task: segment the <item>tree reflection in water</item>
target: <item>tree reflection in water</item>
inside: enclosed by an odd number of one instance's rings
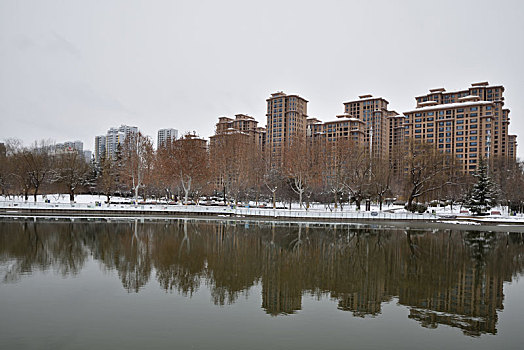
[[[127,292],[138,293],[149,281],[152,273],[163,290],[190,297],[204,285],[210,289],[213,302],[218,305],[232,304],[241,296],[247,296],[252,286],[262,285],[262,308],[271,316],[292,314],[302,309],[302,296],[308,294],[318,298],[330,298],[336,301],[340,310],[349,311],[357,317],[375,316],[381,313],[382,303],[397,298],[399,303],[410,308],[409,317],[430,329],[445,324],[462,329],[465,334],[475,336],[485,333],[496,334],[497,312],[503,308],[503,283],[522,273],[524,265],[523,234],[440,230],[409,230],[380,227],[359,227],[344,225],[327,225],[238,222],[232,221],[204,222],[183,219],[171,221],[144,223],[136,220],[129,222],[0,222],[0,263],[3,283],[13,283],[36,270],[44,271],[51,270],[64,276],[75,275],[84,267],[90,255],[106,271],[116,271]]]

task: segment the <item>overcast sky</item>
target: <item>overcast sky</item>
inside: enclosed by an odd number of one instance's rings
[[[524,151],[524,1],[441,1],[246,1],[190,1],[152,0],[146,1],[114,0],[88,1],[0,0],[0,140],[15,137],[28,144],[37,139],[50,139],[60,142],[78,139],[84,141],[84,149],[93,149],[94,137],[119,124],[136,125],[156,142],[156,134],[159,128],[176,128],[182,132],[195,131],[206,138],[212,135],[218,116],[242,113],[252,115],[265,126],[266,99],[274,91],[298,94],[309,100],[308,115],[328,120],[343,112],[343,103],[368,93],[386,98],[391,109],[402,112],[415,107],[414,97],[426,93],[430,88],[445,87],[448,91],[466,88],[473,82],[485,81],[506,86],[506,107],[511,109],[510,133],[519,134],[519,158]]]

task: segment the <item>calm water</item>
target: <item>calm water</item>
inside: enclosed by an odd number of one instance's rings
[[[153,349],[162,348],[185,349],[466,349],[521,349],[524,339],[524,283],[520,280],[524,272],[524,234],[450,230],[413,230],[382,226],[327,226],[173,220],[164,222],[27,221],[0,221],[0,349]]]

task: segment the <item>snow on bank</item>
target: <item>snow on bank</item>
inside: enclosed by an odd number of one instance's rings
[[[391,220],[428,220],[451,224],[463,224],[474,225],[483,222],[524,224],[524,218],[521,214],[517,216],[509,216],[504,208],[496,208],[492,211],[503,214],[483,217],[471,217],[469,213],[462,211],[457,205],[452,209],[448,207],[429,207],[430,213],[421,214],[408,212],[401,206],[383,206],[382,212],[377,205],[371,205],[371,211],[357,211],[354,206],[344,205],[342,212],[340,209],[332,211],[321,204],[313,204],[309,210],[302,209],[295,205],[290,209],[257,208],[253,202],[249,208],[245,207],[190,205],[186,206],[178,204],[172,205],[165,203],[147,203],[134,205],[132,199],[128,198],[112,197],[109,205],[105,203],[106,197],[95,195],[79,195],[75,197],[75,202],[70,204],[68,195],[37,196],[37,202],[32,201],[32,197],[26,202],[20,197],[0,199],[0,208],[6,209],[6,213],[16,213],[17,209],[52,209],[53,211],[63,209],[79,211],[108,211],[144,212],[170,214],[182,214],[201,213],[209,215],[226,216],[252,216],[265,217],[344,220],[345,219],[369,219],[386,221]]]

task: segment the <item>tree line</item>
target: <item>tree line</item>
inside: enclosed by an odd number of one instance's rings
[[[330,142],[315,140],[286,146],[277,162],[270,157],[272,149],[262,150],[248,135],[241,133],[217,135],[207,147],[205,141],[191,134],[163,145],[155,151],[150,138],[139,133],[126,139],[113,155],[100,159],[98,163],[86,159],[78,152],[55,154],[49,142],[40,141],[26,148],[17,140],[7,140],[5,154],[0,154],[0,189],[3,196],[22,195],[27,201],[31,194],[36,202],[38,194],[67,193],[73,202],[77,193],[104,194],[108,203],[115,194],[142,200],[150,198],[181,202],[187,204],[199,204],[202,198],[220,199],[224,204],[255,203],[266,203],[274,208],[278,205],[295,203],[307,210],[313,202],[322,203],[331,210],[341,210],[349,204],[361,211],[363,203],[373,202],[382,205],[396,200],[407,203],[407,208],[413,211],[424,211],[428,203],[464,204],[474,191],[475,177],[464,173],[462,164],[449,154],[436,151],[433,145],[409,140],[382,159],[371,156],[369,149],[357,146],[347,139]],[[499,203],[510,206],[513,211],[522,212],[524,207],[524,166],[522,162],[503,158],[492,158],[487,160],[479,160],[478,167],[485,163],[487,175],[493,183],[491,204]]]

